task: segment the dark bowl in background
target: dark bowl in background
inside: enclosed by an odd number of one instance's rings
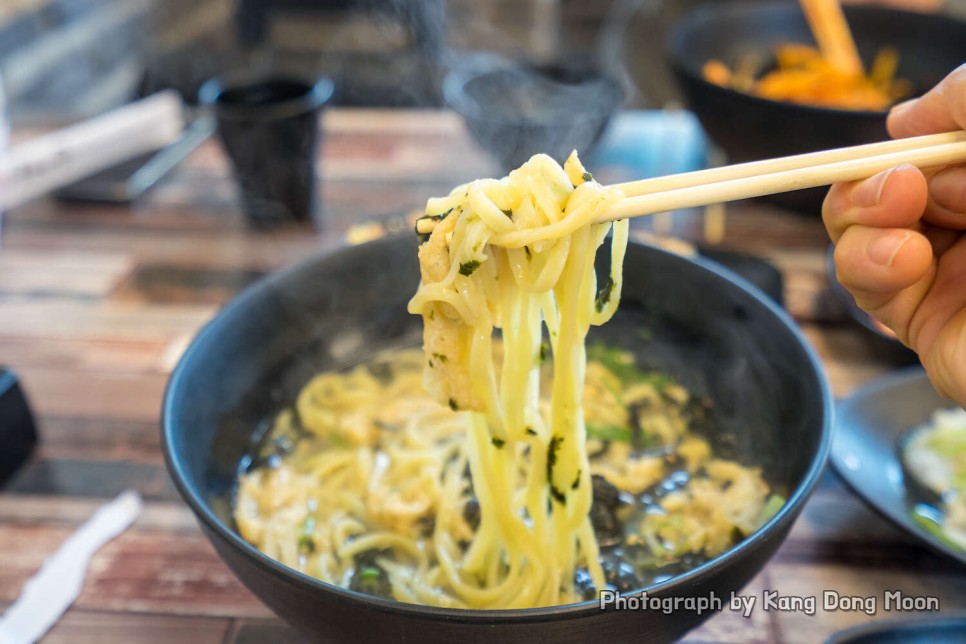
[[[408,234],[322,255],[265,278],[237,298],[198,334],[171,376],[163,405],[162,446],[172,479],[221,557],[247,586],[278,615],[317,641],[357,642],[563,642],[668,641],[679,637],[711,615],[686,611],[600,610],[595,602],[533,609],[492,611],[445,609],[395,602],[328,585],[282,565],[263,554],[236,534],[229,503],[239,465],[264,419],[274,416],[315,372],[355,364],[384,349],[420,343],[421,318],[407,314],[406,304],[419,282],[415,240]],[[695,394],[712,398],[717,431],[710,437],[719,454],[762,469],[764,477],[789,500],[760,530],[723,554],[685,574],[647,588],[648,597],[728,596],[743,587],[765,564],[785,538],[822,471],[830,444],[832,398],[816,357],[789,316],[760,291],[718,265],[632,243],[625,259],[625,294],[619,314],[594,337],[635,351],[643,365],[673,375]]]
[[[798,2],[746,3],[721,2],[702,5],[684,17],[672,30],[667,47],[669,64],[687,102],[714,143],[724,151],[730,163],[736,163],[887,140],[886,111],[857,111],[818,107],[768,100],[716,85],[703,79],[702,67],[709,59],[718,59],[733,67],[744,57],[751,54],[763,61],[771,60],[775,46],[789,42],[815,44]],[[889,8],[863,5],[845,7],[845,13],[866,68],[879,50],[886,46],[896,49],[899,56],[898,77],[910,80],[919,95],[966,61],[966,23],[946,16],[908,12]],[[797,211],[819,214],[826,188],[814,188],[768,197],[771,202]]]
[[[501,59],[484,58],[471,60],[456,66],[445,76],[442,93],[448,106],[461,115],[471,136],[508,171],[520,166],[534,154],[545,153],[562,164],[575,148],[583,157],[590,152],[623,102],[625,93],[616,80],[592,68],[516,63]]]

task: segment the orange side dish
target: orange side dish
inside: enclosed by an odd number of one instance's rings
[[[774,52],[775,68],[761,75],[746,73],[746,60],[738,61],[734,72],[722,61],[713,59],[706,62],[702,70],[704,79],[714,84],[768,99],[838,109],[880,111],[912,93],[909,81],[896,78],[898,55],[894,49],[886,47],[878,52],[868,73],[863,70],[849,29],[837,0],[801,0],[805,12],[819,48],[799,43],[788,43],[778,46]]]
[[[878,53],[869,73],[852,74],[832,65],[813,47],[800,44],[787,44],[779,47],[775,52],[776,68],[759,77],[748,87],[743,83],[739,86],[733,82],[735,77],[729,67],[719,60],[708,61],[703,68],[703,77],[709,82],[771,100],[842,109],[880,111],[911,94],[911,84],[906,80],[894,78],[898,59],[895,49],[885,48]]]

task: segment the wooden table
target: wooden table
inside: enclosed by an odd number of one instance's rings
[[[45,642],[176,642],[180,644],[298,640],[240,584],[216,556],[167,477],[159,446],[158,415],[168,374],[197,329],[242,287],[268,272],[341,242],[351,224],[420,208],[426,199],[470,178],[495,174],[495,167],[471,141],[454,115],[436,112],[333,111],[325,118],[326,135],[321,167],[326,229],[320,233],[308,225],[264,234],[246,230],[236,208],[226,163],[217,142],[207,142],[162,186],[131,208],[65,204],[43,199],[6,213],[0,252],[0,361],[18,371],[35,411],[43,441],[33,458],[0,493],[0,610],[16,598],[24,581],[98,505],[126,488],[136,488],[146,499],[146,510],[134,527],[101,550],[91,566],[82,595]],[[879,596],[887,589],[940,597],[943,615],[966,610],[966,568],[935,555],[867,509],[829,471],[779,553],[742,594],[776,590],[783,595],[820,596],[825,588],[850,595]],[[827,239],[819,220],[756,204],[731,204],[724,247],[766,257],[783,271],[787,306],[822,357],[835,394],[841,396],[893,367],[845,317],[828,290],[824,267]],[[874,619],[922,615],[826,611],[814,614],[755,610],[749,619],[727,609],[688,636],[687,641],[813,642],[838,629]],[[692,239],[701,236],[700,222],[694,217],[674,218],[673,234]]]

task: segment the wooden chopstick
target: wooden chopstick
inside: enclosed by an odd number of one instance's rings
[[[626,196],[602,214],[598,221],[608,221],[773,194],[867,178],[881,171],[906,163],[925,168],[966,162],[966,130],[914,137],[752,162],[612,185]],[[417,221],[416,232],[423,234],[431,232],[437,221],[425,218]]]
[[[708,169],[616,184],[610,186],[620,190],[627,198],[716,182],[803,168],[869,156],[912,150],[936,145],[966,141],[966,130],[892,140],[876,143],[847,147],[731,165]]]
[[[607,210],[599,220],[608,221],[722,202],[755,197],[867,178],[881,171],[903,164],[924,168],[966,162],[966,131],[940,135],[931,135],[835,150],[725,167],[718,169],[668,177],[663,190],[626,197]],[[718,173],[717,180],[695,183],[696,179],[706,179]],[[644,182],[623,185],[639,190]],[[675,184],[684,184],[679,187],[666,188]]]
[[[823,57],[840,70],[846,73],[858,75],[863,73],[862,62],[840,3],[836,0],[800,0],[801,6]]]

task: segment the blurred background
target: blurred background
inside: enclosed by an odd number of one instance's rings
[[[535,59],[593,56],[605,24],[611,3],[554,0],[167,0],[7,0],[0,4],[0,71],[14,120],[56,117],[72,118],[95,114],[162,87],[177,87],[189,101],[202,81],[214,75],[240,68],[282,70],[306,76],[329,75],[337,80],[339,105],[434,107],[441,105],[440,77],[449,59],[469,50],[497,51]]]
[[[151,515],[92,567],[86,591],[50,642],[98,641],[231,643],[294,640],[227,570],[206,543],[165,471],[157,417],[168,376],[200,327],[243,288],[269,273],[318,252],[410,229],[428,199],[480,176],[498,176],[518,163],[507,141],[520,141],[524,152],[577,148],[598,181],[607,184],[804,151],[799,146],[835,147],[886,138],[885,111],[850,111],[767,100],[704,79],[704,63],[721,59],[736,70],[745,54],[769,64],[777,42],[810,42],[807,26],[797,0],[0,0],[0,150],[4,149],[9,114],[12,146],[0,158],[0,588],[0,610],[16,598],[24,582],[101,500],[131,486],[144,496]],[[817,191],[804,202],[750,200],[635,218],[634,237],[688,254],[697,252],[736,271],[785,306],[820,357],[836,396],[845,396],[917,357],[865,315],[835,281]],[[919,544],[924,531],[906,537],[863,507],[837,479],[827,475],[784,553],[749,587],[752,593],[780,582],[783,593],[807,596],[832,587],[854,596],[880,595],[884,587],[941,596],[944,610],[966,610],[966,576]],[[884,47],[898,52],[897,74],[923,91],[966,59],[966,0],[848,0],[847,12],[866,64]],[[871,619],[863,613],[833,610],[807,622],[792,613],[758,613],[754,620],[726,610],[690,641],[802,641]],[[680,65],[671,67],[668,35],[697,12],[726,13],[741,3],[754,4],[740,31],[717,26],[730,15],[710,15],[711,32],[677,40]],[[290,83],[251,83],[266,95],[214,91],[203,109],[194,109],[204,82],[237,73],[315,82],[297,92]],[[267,196],[299,198],[285,216],[261,215]],[[905,501],[874,491],[868,495],[880,513]],[[921,11],[884,17],[871,15],[884,6]],[[511,63],[485,79],[493,59]],[[892,395],[903,413],[918,406]],[[890,445],[871,443],[878,454],[894,454]],[[691,79],[691,94],[678,87],[680,78]]]
[[[662,106],[676,98],[663,63],[662,43],[669,26],[695,2],[689,0],[57,0],[4,0],[0,5],[0,70],[13,120],[75,118],[95,114],[162,87],[177,87],[190,101],[203,79],[237,68],[283,70],[305,76],[330,75],[337,81],[336,105],[430,107],[441,106],[440,81],[446,67],[473,51],[492,51],[535,62],[600,62],[623,70],[627,42],[635,62],[628,74],[635,82],[627,107]],[[932,10],[942,3],[935,0],[909,0]]]

